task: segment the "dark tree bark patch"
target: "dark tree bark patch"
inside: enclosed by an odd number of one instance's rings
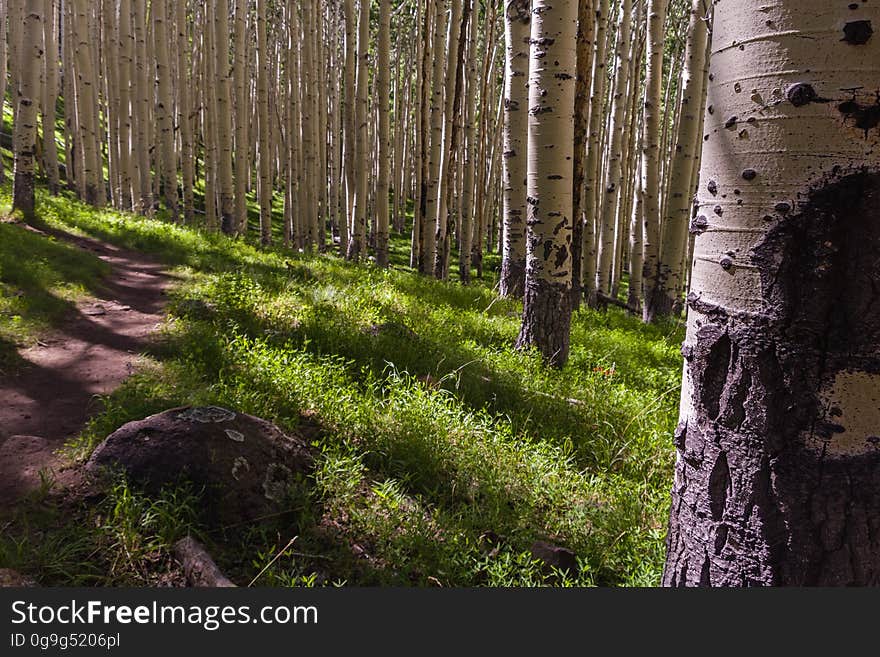
[[[749,256],[759,272],[764,303],[761,312],[747,313],[712,307],[692,295],[688,303],[707,317],[687,350],[693,412],[676,432],[677,465],[663,582],[667,585],[880,585],[880,447],[869,439],[880,434],[880,427],[859,428],[863,414],[828,402],[828,391],[841,377],[880,376],[880,173],[858,171],[835,176],[811,192],[796,208],[777,209],[776,224]]]

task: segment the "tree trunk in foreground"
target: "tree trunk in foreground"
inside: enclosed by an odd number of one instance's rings
[[[530,58],[527,184],[528,225],[525,294],[523,321],[516,348],[537,347],[549,364],[560,367],[567,361],[570,341],[572,264],[571,253],[572,227],[572,160],[573,154],[576,59],[577,0],[533,0]]]
[[[761,0],[717,1],[698,215],[691,224],[696,236],[687,340],[683,348],[686,364],[680,423],[676,432],[677,459],[663,583],[670,586],[819,585],[880,585],[880,311],[877,282],[880,278],[880,111],[875,91],[880,88],[880,39],[872,32],[880,23],[878,3],[849,6],[818,0],[789,0],[769,4]]]

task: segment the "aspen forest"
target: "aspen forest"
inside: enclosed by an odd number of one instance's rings
[[[814,0],[0,0],[0,585],[116,587],[341,586],[490,587],[866,586],[880,584],[880,303],[880,25],[880,1]]]

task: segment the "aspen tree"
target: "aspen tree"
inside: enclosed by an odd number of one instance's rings
[[[550,364],[560,367],[567,361],[570,341],[571,301],[572,173],[575,80],[577,64],[576,43],[578,4],[575,0],[534,0],[532,7],[529,90],[528,158],[527,179],[528,226],[525,298],[522,327],[517,343],[518,348],[536,347]]]
[[[512,0],[505,5],[505,21],[504,136],[502,179],[503,191],[503,248],[500,284],[500,294],[505,297],[522,298],[525,290],[526,225],[526,185],[528,120],[529,100],[528,80],[529,70],[529,42],[531,27],[531,0]]]
[[[572,304],[574,309],[579,308],[582,294],[582,279],[585,220],[583,212],[586,147],[589,125],[589,98],[590,84],[588,76],[592,71],[592,42],[595,26],[591,0],[578,0],[577,62],[577,73],[574,112],[574,135],[572,217],[573,224],[572,239]]]
[[[459,47],[462,22],[462,0],[451,0],[446,40],[446,65],[444,85],[444,102],[440,160],[437,185],[436,222],[436,252],[433,269],[437,279],[445,279],[448,275],[448,262],[450,246],[449,233],[449,215],[451,206],[450,197],[453,187],[452,175],[455,169],[455,151],[457,144],[453,143],[453,135],[457,136],[455,114],[456,92],[459,88],[459,69],[461,62]]]
[[[219,206],[220,223],[222,231],[227,234],[234,234],[238,228],[235,218],[235,209],[232,161],[233,157],[232,142],[232,115],[233,111],[231,89],[232,85],[228,46],[230,37],[229,22],[229,0],[215,0],[214,14],[213,53],[216,86],[215,99],[217,110],[215,117],[216,125],[216,163],[218,176]]]
[[[416,146],[418,153],[416,160],[416,197],[412,235],[410,264],[413,269],[420,268],[424,258],[423,239],[427,213],[430,139],[429,132],[430,79],[428,72],[432,45],[430,37],[434,13],[431,0],[418,4],[422,14],[419,23],[419,57],[416,89],[418,94],[416,120]]]
[[[133,0],[133,14],[136,62],[136,110],[135,115],[136,139],[133,151],[137,156],[138,180],[138,195],[137,210],[143,214],[151,214],[153,203],[150,161],[151,146],[149,138],[151,88],[147,52],[146,27],[146,0]]]
[[[462,178],[462,195],[460,229],[459,278],[465,285],[471,281],[471,254],[474,230],[474,219],[473,204],[474,192],[476,141],[475,121],[476,109],[477,58],[478,24],[476,14],[473,14],[469,26],[467,65],[468,71],[466,78],[469,87],[465,97],[464,158],[464,172]]]
[[[260,214],[260,229],[261,243],[266,245],[271,243],[272,182],[270,160],[271,156],[269,116],[269,74],[267,24],[267,0],[257,0],[257,46],[256,50],[257,64],[257,90],[259,141],[259,168],[260,184],[259,188]]]
[[[430,274],[433,270],[437,252],[436,233],[440,170],[443,147],[444,77],[447,55],[444,44],[447,21],[446,9],[450,0],[431,0],[428,8],[434,8],[434,26],[432,42],[432,52],[433,62],[430,83],[431,87],[430,104],[430,147],[428,151],[428,174],[426,187],[425,218],[422,228],[422,251],[419,269],[422,274]]]
[[[8,0],[0,0],[0,116],[4,116],[6,102],[7,82],[7,36]],[[6,180],[6,175],[4,163],[2,158],[0,158],[0,184],[5,184]]]
[[[97,148],[98,140],[98,122],[97,100],[89,24],[89,2],[85,0],[77,0],[74,4],[75,18],[74,22],[75,48],[77,75],[76,85],[77,103],[77,115],[81,136],[81,146],[84,158],[84,168],[83,173],[85,196],[84,200],[88,203],[97,206],[104,205],[106,194],[103,188],[103,177],[101,163]]]
[[[43,87],[42,117],[43,135],[43,167],[46,174],[49,191],[55,196],[59,190],[59,168],[55,129],[56,119],[56,106],[58,95],[58,51],[56,34],[58,29],[57,14],[54,0],[43,0],[43,27],[44,51],[43,64],[45,73]]]
[[[14,172],[13,193],[13,209],[21,212],[26,221],[33,219],[35,214],[34,174],[35,164],[35,149],[37,141],[37,115],[39,104],[41,63],[43,56],[43,0],[25,0],[23,6],[22,45],[17,51],[18,59],[14,62],[17,82],[14,99],[17,108],[13,139]]]
[[[120,0],[117,8],[119,67],[118,73],[119,95],[118,119],[120,152],[120,192],[119,205],[124,210],[133,210],[133,184],[136,171],[132,157],[132,134],[134,108],[132,103],[134,82],[134,61],[135,41],[132,22],[131,0]]]
[[[247,233],[247,184],[250,174],[248,163],[249,141],[248,118],[248,100],[246,76],[248,68],[247,28],[248,8],[248,0],[235,0],[234,27],[234,53],[233,82],[235,111],[233,115],[234,131],[234,207],[236,231],[242,234]]]
[[[648,0],[647,58],[642,146],[642,188],[644,208],[644,259],[643,278],[645,289],[653,292],[662,286],[660,275],[660,244],[662,207],[660,170],[661,108],[663,73],[663,58],[665,39],[664,29],[667,0]],[[645,296],[643,317],[646,322],[652,321],[655,314],[655,296],[651,294]]]
[[[873,31],[880,22],[880,6],[873,2],[851,6],[819,0],[785,0],[769,4],[761,0],[715,2],[710,80],[697,214],[691,225],[696,235],[688,318],[680,423],[675,431],[676,463],[663,583],[670,586],[829,585],[870,585],[880,580],[880,545],[873,538],[873,528],[880,524],[880,459],[875,445],[880,429],[877,393],[880,383],[880,315],[876,283],[880,270],[880,118],[875,90],[880,89],[880,39]]]
[[[597,191],[601,182],[603,136],[602,132],[605,115],[605,102],[607,82],[607,70],[606,57],[609,38],[608,24],[610,19],[610,0],[598,0],[596,12],[596,26],[591,83],[591,96],[587,158],[585,164],[583,205],[586,223],[583,234],[581,282],[583,294],[588,305],[594,307],[597,301],[596,279],[598,263],[598,238],[600,229],[597,215],[598,197]]]
[[[616,62],[611,114],[609,118],[608,161],[604,187],[604,194],[601,204],[601,222],[599,226],[599,244],[596,288],[598,293],[610,295],[611,287],[611,272],[614,264],[616,245],[615,237],[623,182],[623,149],[626,126],[626,109],[629,99],[627,92],[630,86],[629,75],[629,67],[631,44],[631,23],[629,19],[632,12],[632,0],[621,0],[619,29],[615,57]]]
[[[703,116],[701,100],[704,96],[705,68],[708,34],[702,0],[692,0],[685,55],[685,62],[680,83],[682,90],[679,115],[679,123],[669,175],[669,188],[662,232],[659,270],[653,290],[646,289],[646,298],[651,297],[653,314],[648,320],[672,314],[683,292],[683,256],[688,244],[688,230],[692,207],[692,198],[696,182],[694,172],[694,165],[698,155]]]
[[[193,139],[191,87],[192,78],[190,71],[192,66],[189,29],[186,0],[173,3],[176,9],[177,55],[178,106],[178,120],[180,135],[180,167],[182,172],[183,190],[183,209],[184,221],[191,226],[194,222],[195,153]]]
[[[369,69],[368,65],[369,53],[369,0],[359,0],[357,46],[356,109],[356,129],[355,152],[358,165],[356,172],[356,186],[353,206],[354,208],[347,256],[349,260],[357,261],[366,256],[366,236],[368,205],[367,201],[368,189],[368,173],[370,169],[369,146],[369,105],[368,101]]]
[[[377,187],[377,198],[376,211],[377,215],[376,262],[381,267],[388,267],[389,213],[389,185],[391,162],[389,135],[390,72],[391,18],[391,7],[390,0],[380,0],[380,11],[378,31],[377,84],[377,97],[379,118],[378,135],[379,146],[377,154],[379,171]]]
[[[169,54],[170,33],[168,27],[167,0],[152,0],[151,7],[154,29],[154,47],[156,63],[157,97],[156,116],[159,130],[158,139],[159,154],[158,159],[160,163],[162,184],[166,206],[173,220],[178,220],[178,195],[176,157],[174,149],[172,79]]]

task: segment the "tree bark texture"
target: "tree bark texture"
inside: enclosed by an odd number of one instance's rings
[[[720,0],[716,5],[698,214],[690,227],[696,235],[687,338],[683,350],[686,361],[680,423],[675,434],[677,457],[663,584],[672,586],[819,585],[880,585],[880,302],[880,103],[880,41],[873,33],[880,21],[877,3],[835,4],[820,0]]]

